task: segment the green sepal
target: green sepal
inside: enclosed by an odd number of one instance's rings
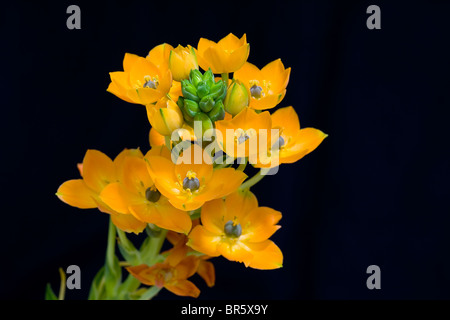
[[[58,300],[58,298],[52,289],[50,283],[47,283],[45,291],[45,300]]]

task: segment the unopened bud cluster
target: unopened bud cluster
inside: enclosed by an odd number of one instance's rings
[[[189,79],[181,81],[181,85],[183,97],[179,98],[177,103],[182,111],[184,119],[187,123],[192,125],[193,121],[201,121],[203,131],[213,128],[213,123],[219,120],[223,120],[225,116],[225,111],[223,101],[227,92],[226,84],[221,80],[215,81],[214,75],[210,69],[203,74],[198,70],[194,69],[190,71]]]

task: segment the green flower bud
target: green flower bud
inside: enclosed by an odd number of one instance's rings
[[[219,120],[223,120],[225,116],[225,112],[223,102],[220,100],[216,102],[213,108],[208,114],[208,115],[212,122],[218,121]]]
[[[223,82],[221,81],[220,81],[216,83],[210,88],[210,94],[214,100],[218,101],[221,96],[223,95],[226,90],[226,88]]]
[[[184,107],[184,98],[180,96],[178,99],[177,103],[178,107],[182,110]]]
[[[212,99],[211,95],[207,95],[201,99],[199,103],[200,109],[204,112],[208,112],[212,110],[214,106],[215,103],[213,97]]]
[[[203,75],[203,80],[210,88],[213,84],[214,86],[215,80],[214,75],[211,69],[208,69]]]
[[[183,97],[197,102],[200,100],[198,96],[197,95],[197,90],[189,81],[185,80],[183,80],[181,86]]]
[[[197,69],[192,69],[194,70],[191,70],[189,78],[192,84],[196,87],[199,85],[197,84],[203,80],[203,76],[201,72]]]
[[[196,114],[194,118],[194,121],[201,121],[202,125],[201,127],[202,131],[203,132],[195,132],[195,135],[199,138],[201,138],[205,133],[208,129],[213,129],[213,124],[208,115],[202,112],[200,112]],[[194,130],[196,129],[194,125]]]
[[[201,111],[197,102],[194,101],[189,99],[184,99],[184,109],[189,116],[191,117],[195,117],[197,113],[198,113]]]
[[[229,113],[234,116],[238,114],[242,110],[249,105],[250,99],[247,89],[240,81],[236,80],[230,86],[227,91],[226,98],[225,96],[224,104],[225,110]]]
[[[200,99],[209,94],[210,90],[209,86],[207,85],[205,81],[201,81],[198,85],[197,90],[197,94]]]

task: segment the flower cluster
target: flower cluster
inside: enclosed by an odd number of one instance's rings
[[[153,48],[146,57],[126,53],[123,62],[123,71],[110,72],[111,82],[107,91],[127,102],[145,106],[151,128],[149,134],[150,150],[144,154],[140,149],[125,149],[113,160],[98,150],[88,150],[78,167],[81,178],[65,181],[56,193],[60,200],[72,206],[84,209],[95,208],[110,215],[113,229],[110,233],[112,241],[104,271],[94,281],[91,293],[93,298],[150,298],[163,287],[177,295],[197,297],[201,291],[188,279],[197,272],[211,287],[215,281],[214,267],[209,258],[221,256],[231,261],[241,262],[247,267],[266,270],[283,267],[283,256],[281,250],[270,238],[280,227],[281,212],[260,205],[250,188],[282,163],[294,163],[316,149],[326,136],[321,130],[301,127],[294,107],[284,107],[270,113],[285,97],[291,69],[285,68],[280,59],[270,62],[261,69],[247,61],[250,50],[245,34],[240,38],[230,34],[217,42],[201,38],[196,48],[189,45],[174,47],[164,43]],[[122,263],[132,278],[121,283],[121,270],[114,252],[116,235],[119,248],[126,261]],[[124,233],[146,234],[147,238],[138,251]],[[244,173],[247,163],[261,170],[250,178]],[[174,246],[167,251],[159,252],[165,238]],[[139,282],[152,288],[139,288]]]

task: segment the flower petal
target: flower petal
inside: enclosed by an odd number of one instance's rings
[[[127,190],[121,183],[111,183],[103,189],[100,195],[100,199],[109,207],[115,211],[122,214],[130,214],[128,207],[134,204],[142,203],[143,199]]]
[[[209,256],[217,256],[221,254],[217,251],[217,247],[221,240],[220,236],[214,233],[210,232],[203,227],[199,225],[193,229],[189,235],[189,239],[187,245],[193,249]]]
[[[227,221],[224,217],[226,217],[227,213],[224,201],[221,199],[214,199],[216,200],[209,201],[204,204],[201,211],[201,219],[203,227],[210,232],[214,234],[219,235],[224,232],[224,226]]]
[[[58,189],[56,194],[60,200],[72,206],[83,209],[93,208],[97,208],[97,204],[94,198],[96,197],[96,193],[87,187],[83,179],[76,179],[72,180],[69,180],[63,183]]]
[[[102,152],[95,150],[88,150],[85,155],[83,162],[83,177],[85,182],[87,186],[99,194],[103,188],[108,184],[116,181],[116,176],[115,167],[112,160]]]
[[[140,221],[133,216],[134,215],[126,214],[111,214],[111,219],[114,225],[120,229],[126,232],[132,232],[136,234],[138,234],[142,232],[145,228],[147,224],[144,222]]]
[[[217,250],[222,256],[231,261],[242,262],[247,266],[248,266],[253,257],[251,250],[240,241],[223,241],[218,244]]]
[[[237,217],[240,222],[244,222],[247,215],[254,210],[258,208],[258,202],[256,196],[248,189],[244,191],[239,190],[228,195],[225,200],[225,209],[227,213],[226,218],[225,216],[226,222],[233,219],[233,217]]]
[[[196,298],[200,295],[200,291],[191,281],[187,280],[179,280],[173,283],[167,283],[165,286],[166,289],[177,295],[182,296],[190,296]]]
[[[315,150],[328,135],[317,129],[313,128],[303,128],[292,138],[293,142],[288,146],[280,151],[280,162],[287,163],[292,163],[297,161],[307,154]]]
[[[206,283],[208,287],[213,287],[215,283],[215,269],[213,263],[209,261],[200,261],[197,271],[197,272],[203,279]]]
[[[192,222],[188,213],[175,208],[168,203],[167,199],[161,199],[155,203],[144,203],[137,205],[131,205],[129,208],[130,212],[138,219],[145,222],[154,224],[161,228],[181,233],[188,234],[192,226]]]
[[[295,110],[292,106],[281,108],[277,110],[271,115],[272,121],[272,127],[282,129],[282,135],[289,136],[294,136],[300,129],[300,124],[298,116]]]
[[[247,60],[249,55],[250,48],[250,44],[246,44],[230,53],[230,54],[226,62],[227,71],[230,72],[235,72],[235,71],[240,69]]]
[[[247,176],[244,172],[230,168],[224,168],[220,169],[214,170],[212,177],[208,184],[208,188],[215,189],[216,195],[215,193],[215,198],[223,197],[237,190],[242,183],[247,177]]]
[[[281,227],[276,225],[281,218],[281,212],[275,210],[271,208],[265,207],[258,207],[248,212],[247,216],[242,220],[241,224],[244,226],[243,231],[243,236],[248,237],[246,241],[251,242],[261,242],[268,239],[270,237]]]
[[[265,240],[267,241],[256,243],[246,243],[247,246],[252,250],[253,256],[249,265],[251,267],[256,269],[269,270],[274,269],[281,268],[283,264],[283,255],[281,251],[277,245],[270,240]]]
[[[123,62],[123,68],[125,72],[130,72],[133,66],[138,60],[142,58],[143,57],[137,56],[139,55],[129,53],[125,53],[124,59]]]

